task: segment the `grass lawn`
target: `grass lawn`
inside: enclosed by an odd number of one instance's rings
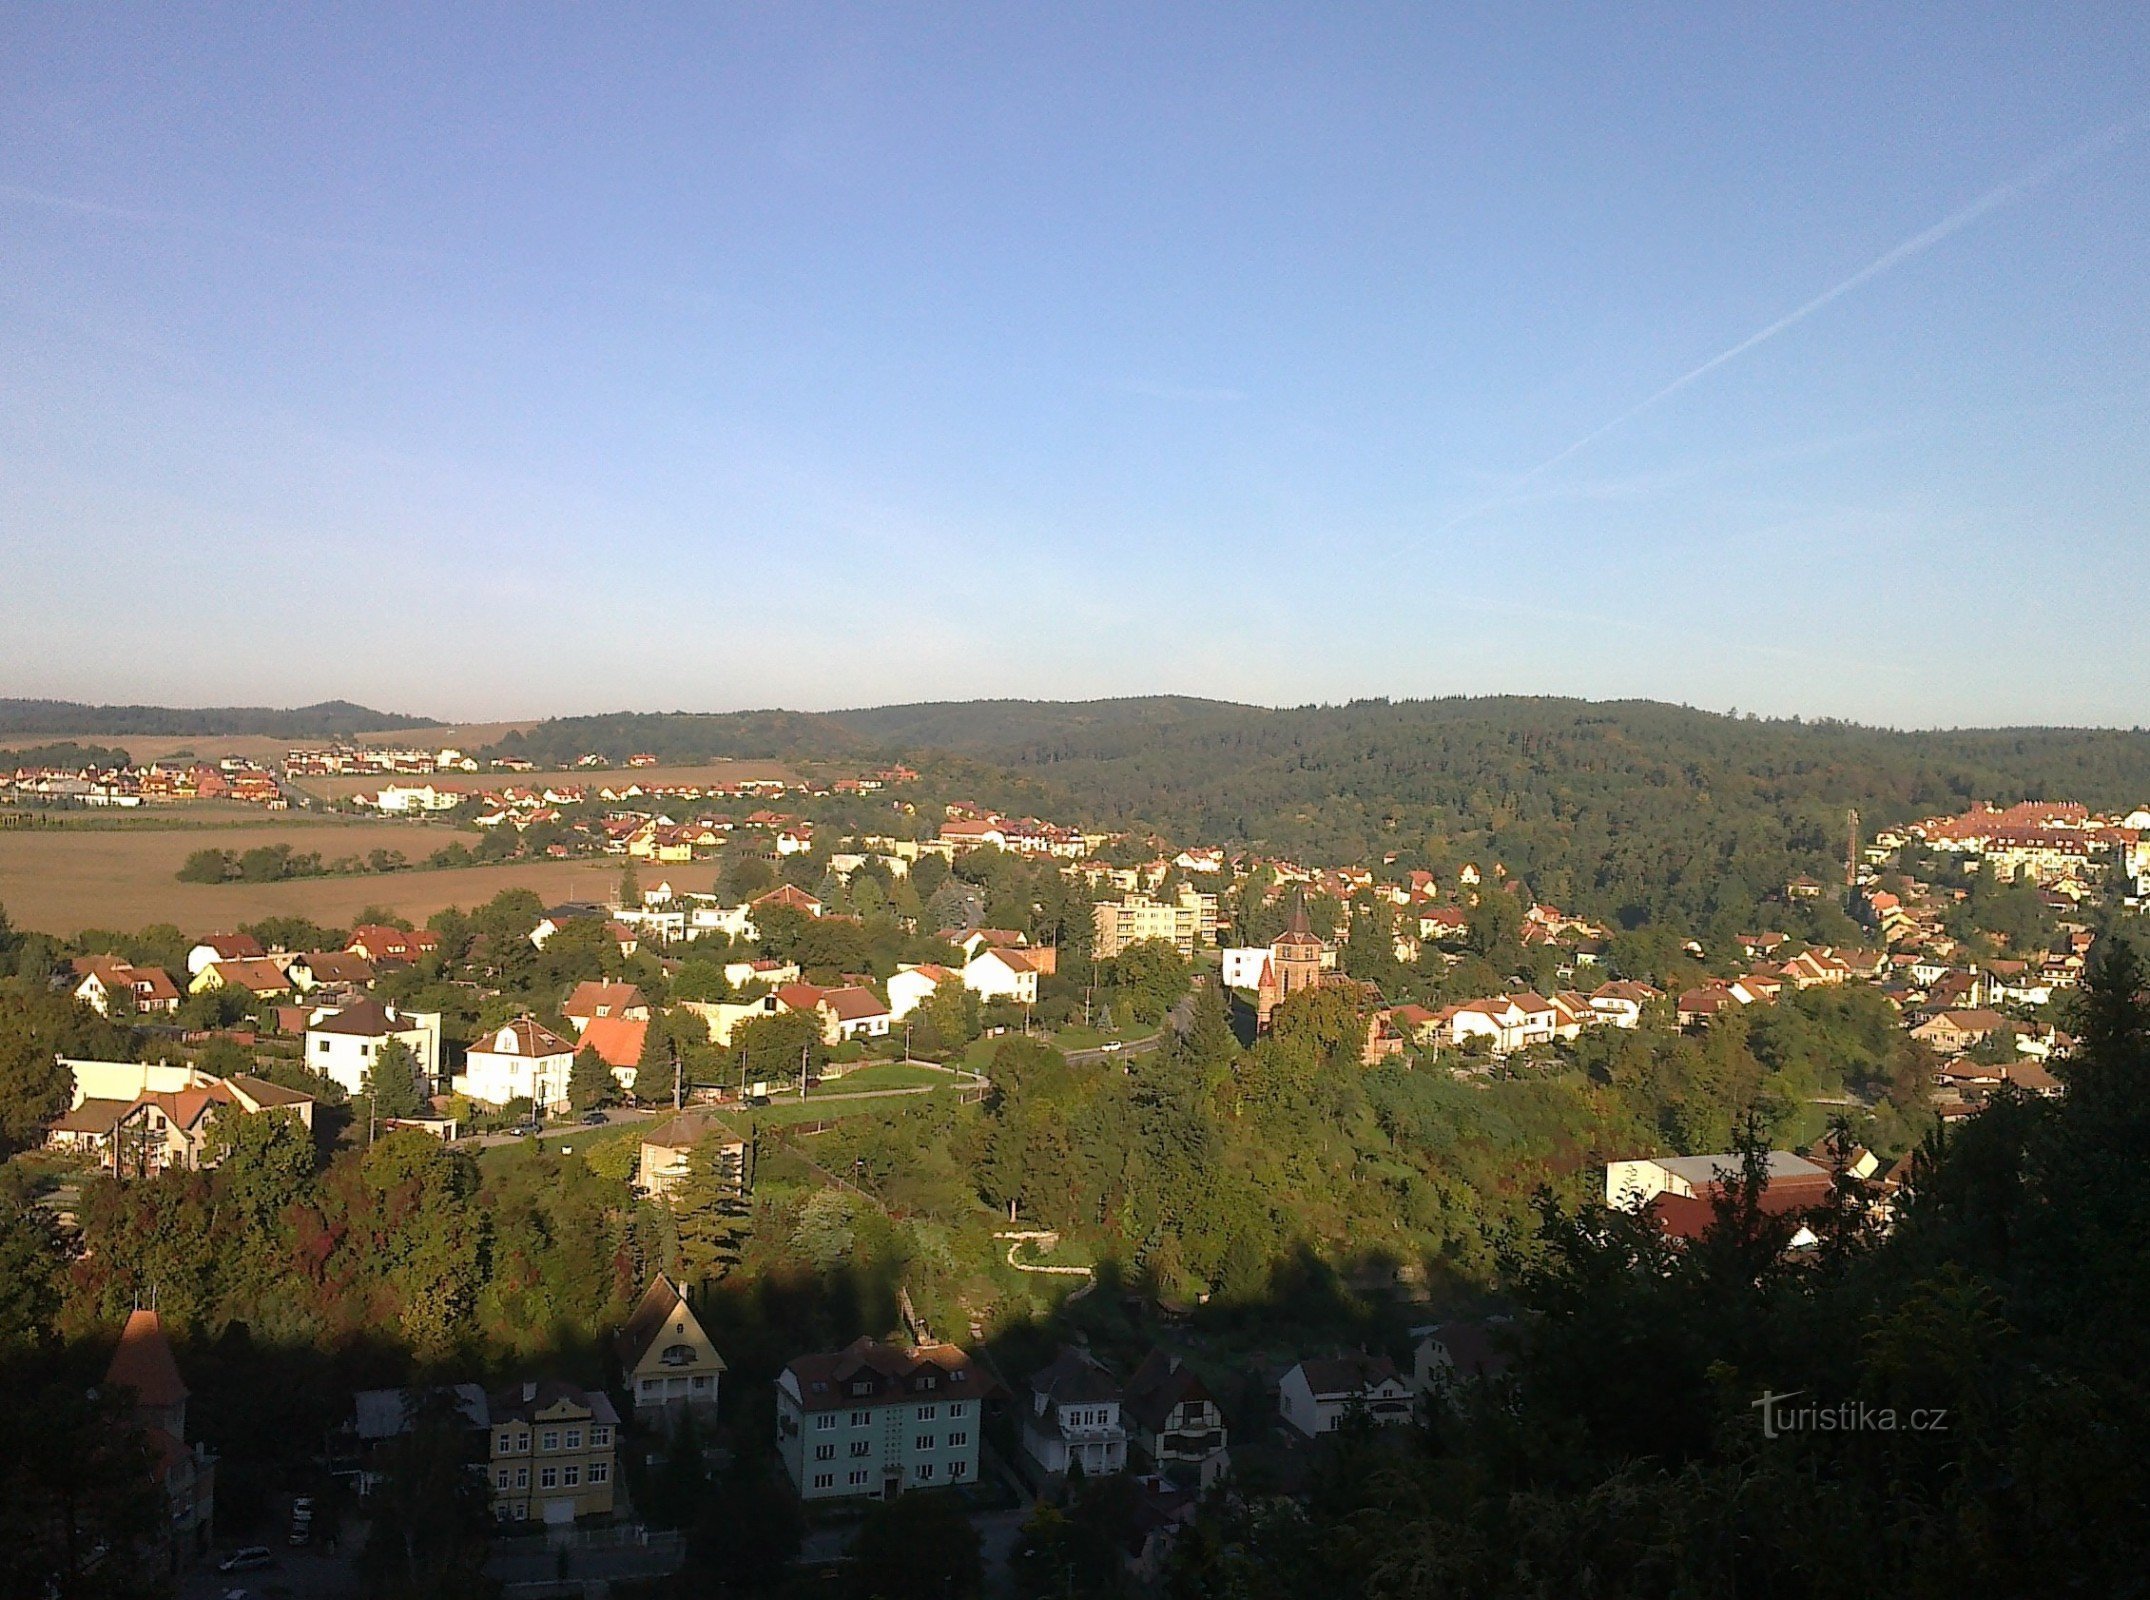
[[[933,1096],[908,1096],[851,1100],[831,1100],[811,1095],[804,1101],[798,1100],[795,1090],[790,1096],[776,1096],[768,1107],[750,1107],[728,1113],[741,1124],[784,1125],[876,1113],[904,1106],[918,1105]],[[945,1090],[936,1090],[937,1094],[958,1092],[962,1086],[951,1082]]]
[[[819,1095],[861,1093],[895,1089],[943,1086],[951,1081],[946,1073],[898,1062],[859,1067],[839,1078],[824,1079],[809,1090],[809,1098]]]

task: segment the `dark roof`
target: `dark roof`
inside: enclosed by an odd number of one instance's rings
[[[391,1015],[389,1007],[367,996],[344,1006],[332,1015],[310,1024],[308,1031],[314,1032],[379,1038],[408,1027],[408,1022]]]
[[[1316,1396],[1359,1393],[1383,1382],[1397,1379],[1398,1375],[1393,1363],[1387,1357],[1356,1353],[1326,1358],[1311,1358],[1300,1363],[1311,1391]]]
[[[563,1401],[589,1412],[593,1422],[617,1425],[619,1418],[609,1398],[602,1390],[589,1390],[558,1380],[543,1380],[524,1384],[488,1397],[487,1408],[492,1424],[507,1420],[532,1420],[537,1412],[547,1409]]]
[[[1154,1431],[1163,1427],[1174,1408],[1189,1402],[1216,1402],[1199,1377],[1176,1357],[1154,1348],[1128,1379],[1124,1389],[1123,1412],[1133,1420]]]
[[[862,1336],[840,1351],[798,1357],[786,1369],[796,1382],[802,1408],[812,1411],[906,1400],[932,1382],[932,1392],[950,1397],[986,1397],[994,1391],[992,1382],[974,1368],[967,1353],[952,1345],[928,1345],[906,1350]],[[861,1378],[872,1382],[871,1392],[861,1395],[847,1392]]]
[[[1122,1399],[1120,1387],[1103,1368],[1086,1353],[1072,1346],[1063,1346],[1051,1363],[1031,1375],[1029,1385],[1033,1393],[1042,1395],[1055,1404],[1080,1404],[1112,1402]]]
[[[624,1370],[632,1373],[670,1323],[682,1318],[701,1328],[681,1290],[666,1274],[659,1273],[652,1280],[632,1315],[616,1337],[615,1347]],[[719,1355],[716,1365],[721,1369],[725,1366]]]

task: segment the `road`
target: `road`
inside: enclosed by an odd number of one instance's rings
[[[1063,1052],[1069,1062],[1085,1064],[1110,1061],[1120,1057],[1153,1051],[1159,1046],[1161,1034],[1154,1034],[1143,1038],[1128,1040],[1115,1045],[1099,1046]]]

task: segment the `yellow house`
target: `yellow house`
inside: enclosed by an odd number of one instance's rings
[[[619,1420],[609,1398],[602,1391],[587,1392],[565,1382],[527,1382],[489,1399],[488,1466],[494,1514],[499,1521],[539,1520],[552,1526],[584,1518],[613,1512]]]
[[[671,1430],[688,1413],[700,1420],[714,1415],[725,1365],[678,1285],[662,1273],[655,1277],[615,1342],[624,1378],[634,1398],[634,1413],[638,1422]]]

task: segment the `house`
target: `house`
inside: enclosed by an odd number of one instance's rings
[[[766,958],[728,962],[722,970],[726,981],[735,990],[741,990],[754,982],[771,989],[801,980],[802,972],[796,962],[781,962]]]
[[[577,985],[563,1006],[563,1014],[578,1034],[582,1034],[593,1019],[616,1017],[647,1021],[652,1012],[634,983],[585,981]]]
[[[824,915],[825,908],[820,901],[794,885],[786,883],[754,899],[749,908],[753,910],[765,910],[771,907],[798,911],[809,917],[818,919]]]
[[[241,933],[216,933],[205,936],[188,951],[187,969],[190,980],[198,976],[203,968],[214,962],[232,960],[259,959],[268,953],[253,935]]]
[[[1285,1373],[1279,1387],[1279,1411],[1281,1418],[1303,1436],[1311,1439],[1336,1430],[1348,1417],[1363,1416],[1380,1426],[1408,1422],[1414,1413],[1410,1388],[1387,1357],[1354,1353],[1335,1357],[1303,1360]]]
[[[513,1100],[528,1099],[539,1112],[563,1111],[569,1106],[568,1083],[576,1046],[526,1015],[484,1035],[466,1051],[465,1071],[453,1079],[454,1091],[497,1108]]]
[[[962,1484],[978,1480],[982,1406],[993,1387],[960,1348],[940,1343],[902,1349],[862,1337],[840,1351],[795,1357],[777,1379],[777,1443],[786,1471],[803,1499],[892,1498],[907,1490]]]
[[[165,1521],[158,1536],[172,1571],[209,1552],[214,1524],[216,1461],[205,1446],[186,1442],[188,1391],[156,1310],[137,1308],[129,1315],[100,1387],[125,1397],[133,1424],[142,1430],[154,1479],[164,1501]]]
[[[1177,1357],[1154,1348],[1124,1385],[1122,1408],[1130,1441],[1154,1471],[1195,1490],[1207,1489],[1229,1466],[1228,1432],[1222,1411],[1200,1378]]]
[[[720,1377],[727,1368],[678,1284],[661,1272],[650,1283],[632,1315],[616,1337],[615,1346],[625,1384],[632,1396],[636,1423],[674,1432],[683,1417],[712,1418],[716,1415]]]
[[[2013,1027],[2013,1022],[2003,1014],[1987,1009],[1952,1009],[1943,1011],[1910,1030],[1911,1036],[1944,1053],[1957,1053],[1974,1047],[2001,1030]]]
[[[893,1017],[890,1008],[869,989],[861,986],[848,986],[823,991],[817,1009],[824,1020],[824,1038],[833,1043],[855,1039],[886,1037],[890,1031]]]
[[[286,964],[269,957],[220,960],[207,963],[196,973],[189,986],[190,993],[206,993],[230,988],[243,991],[258,1001],[293,992],[295,986],[286,973]]]
[[[1590,1003],[1603,1022],[1624,1029],[1634,1029],[1640,1026],[1645,1007],[1662,997],[1662,993],[1648,984],[1632,980],[1614,980],[1591,992]]]
[[[1506,1318],[1492,1322],[1456,1321],[1412,1329],[1414,1344],[1412,1388],[1422,1401],[1453,1393],[1459,1384],[1500,1376],[1510,1364],[1510,1355],[1502,1340]]]
[[[399,1040],[411,1050],[422,1087],[430,1093],[439,1079],[441,1066],[441,1014],[404,1011],[366,996],[341,1006],[316,1008],[308,1017],[303,1057],[308,1069],[333,1080],[351,1095],[361,1094],[375,1057],[390,1040]]]
[[[609,1397],[601,1390],[587,1391],[562,1381],[526,1382],[487,1399],[488,1443],[486,1466],[496,1521],[540,1521],[549,1526],[564,1526],[586,1517],[608,1516],[614,1507],[619,1419]]]
[[[745,1144],[730,1123],[714,1112],[697,1110],[680,1113],[641,1135],[635,1185],[644,1194],[661,1198],[673,1193],[689,1174],[695,1149],[714,1139],[720,1160],[730,1169],[734,1182],[743,1188]]]
[[[372,983],[376,976],[375,966],[365,956],[349,951],[309,952],[303,957],[308,977],[308,989],[324,987],[361,988]]]
[[[1039,969],[1030,952],[990,945],[971,959],[962,970],[962,981],[965,987],[985,999],[1007,999],[1023,1005],[1034,1004],[1037,998]]]
[[[73,991],[74,997],[103,1015],[110,1016],[115,1004],[123,1011],[176,1013],[181,1002],[180,991],[162,966],[135,966],[108,954],[74,958],[73,968],[78,981]]]
[[[435,1406],[443,1416],[453,1415],[465,1441],[465,1457],[473,1468],[490,1453],[486,1438],[490,1412],[487,1397],[481,1385],[467,1382],[424,1389],[389,1388],[355,1391],[352,1414],[329,1444],[337,1476],[349,1478],[361,1498],[372,1495],[386,1476],[384,1458],[394,1440],[410,1432],[425,1409]]]
[[[1636,1211],[1663,1193],[1686,1198],[1704,1197],[1728,1177],[1736,1177],[1741,1172],[1741,1158],[1736,1152],[1684,1157],[1674,1156],[1628,1159],[1606,1164],[1603,1196],[1607,1205]],[[1772,1189],[1830,1181],[1829,1169],[1789,1151],[1770,1151],[1767,1157],[1767,1175]]]
[[[404,930],[385,925],[369,924],[354,928],[345,949],[361,956],[378,968],[414,965],[439,949],[439,935],[429,930]]]
[[[267,1110],[286,1111],[311,1130],[315,1103],[312,1096],[247,1075],[217,1078],[187,1065],[110,1062],[62,1058],[74,1078],[71,1108],[47,1126],[46,1144],[90,1156],[117,1177],[142,1176],[169,1169],[196,1170],[215,1165],[218,1150],[211,1136],[217,1118],[225,1113],[252,1114]]]
[[[1032,1374],[1028,1382],[1029,1406],[1022,1420],[1022,1446],[1043,1473],[1058,1477],[1078,1466],[1090,1478],[1123,1472],[1127,1463],[1128,1432],[1121,1416],[1122,1389],[1087,1352],[1064,1345],[1050,1364]]]
[[[936,964],[904,964],[888,981],[889,1010],[892,1020],[903,1020],[945,983],[962,983],[961,973]]]
[[[610,1070],[623,1092],[633,1095],[636,1091],[649,1025],[648,1020],[617,1016],[607,1016],[589,1020],[577,1042],[577,1051],[594,1051]]]

